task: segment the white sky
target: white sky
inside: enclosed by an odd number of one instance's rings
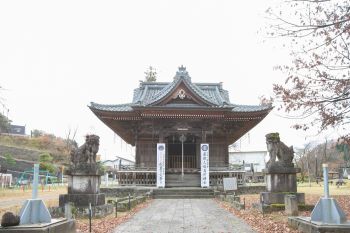
[[[275,45],[276,41],[261,42],[265,39],[258,31],[264,27],[264,12],[272,1],[152,1],[133,0],[123,1],[0,1],[0,85],[7,90],[1,92],[14,124],[26,124],[28,134],[31,129],[38,129],[64,137],[70,128],[78,128],[76,139],[80,145],[87,133],[97,133],[100,137],[100,154],[110,159],[117,155],[124,156],[132,153],[131,147],[121,142],[119,137],[115,138],[113,132],[102,123],[87,107],[90,101],[106,104],[117,104],[131,102],[134,88],[138,87],[139,81],[144,79],[144,73],[150,64],[158,70],[158,81],[172,81],[178,66],[185,65],[194,82],[223,82],[224,88],[230,92],[231,102],[239,104],[259,104],[258,96],[272,94],[272,83],[283,82],[285,77],[273,70],[273,66],[287,60],[288,52]],[[302,145],[309,134],[289,129],[293,122],[276,116],[275,109],[263,122],[251,131],[249,140],[244,140],[247,149],[265,149],[265,133],[279,131],[282,139],[288,145]],[[308,136],[307,140],[314,140]]]

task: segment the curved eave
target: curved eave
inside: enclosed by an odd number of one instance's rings
[[[95,108],[91,106],[88,106],[90,109],[97,117],[100,120],[115,133],[123,139],[123,140],[132,145],[135,145],[135,140],[133,136],[120,125],[118,123],[119,121],[114,119],[115,114],[119,112],[119,115],[125,115],[122,113],[126,113],[125,120],[129,120],[131,116],[130,117],[130,112],[126,112],[106,111],[100,110]]]
[[[99,104],[92,102],[88,106],[92,111],[92,109],[96,110],[108,112],[129,112],[133,111],[131,103],[124,104],[112,105],[103,104]]]
[[[139,122],[144,120],[167,119],[209,119],[230,122],[241,122],[242,126],[238,130],[234,130],[230,135],[229,140],[230,144],[233,143],[263,120],[274,107],[268,106],[262,110],[246,112],[238,111],[234,111],[230,108],[226,109],[218,108],[203,108],[195,109],[198,111],[193,111],[190,109],[181,109],[154,107],[139,107],[132,110],[134,111],[110,111],[97,109],[92,106],[88,106],[93,113],[106,125],[115,133],[128,143],[134,146],[135,142],[135,139],[131,128],[132,122]]]
[[[112,106],[114,107],[118,105],[100,105],[104,107],[97,108],[93,106],[88,106],[94,114],[100,118],[111,118],[117,120],[123,120],[125,117],[125,120],[141,120],[146,116],[152,116],[155,118],[168,118],[171,116],[181,118],[181,115],[186,114],[184,118],[188,118],[192,116],[195,118],[199,115],[203,117],[207,116],[209,117],[212,115],[218,116],[223,119],[228,121],[233,120],[247,120],[263,118],[274,108],[270,106],[243,106],[247,109],[250,108],[250,111],[242,111],[242,108],[238,111],[231,106],[223,107],[198,106],[189,108],[185,108],[180,106],[175,107],[159,106],[136,106],[130,107],[131,111],[120,111],[114,110],[117,108],[107,108],[103,106]],[[120,106],[126,106],[124,105],[119,105]]]
[[[228,141],[230,145],[234,143],[245,134],[248,132],[261,122],[269,113],[273,108],[274,107],[270,107],[264,110],[254,112],[253,116],[251,111],[248,117],[241,117],[244,115],[248,115],[246,111],[243,115],[241,114],[232,114],[230,119],[228,116],[227,120],[230,121],[244,122],[242,126],[237,130],[233,131]]]

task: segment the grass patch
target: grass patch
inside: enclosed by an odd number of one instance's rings
[[[323,182],[319,182],[319,184],[317,184],[314,182],[312,182],[310,188],[309,183],[304,183],[298,184],[298,192],[309,194],[318,195],[323,195],[324,191]],[[330,195],[350,195],[350,180],[343,180],[347,183],[346,184],[338,187],[335,185],[335,180],[332,182],[334,183],[329,185],[329,189]]]

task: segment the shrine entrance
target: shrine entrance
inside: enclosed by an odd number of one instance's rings
[[[179,135],[173,135],[168,138],[167,165],[168,170],[178,171],[182,169],[186,170],[199,168],[197,166],[196,137],[192,135],[188,134],[183,134]]]

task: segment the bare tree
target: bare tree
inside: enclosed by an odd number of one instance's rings
[[[312,143],[310,142],[308,142],[300,149],[296,151],[295,155],[296,163],[301,169],[301,176],[303,181],[305,178],[305,172],[307,172],[308,179],[309,183],[310,186],[311,184],[310,171],[310,167],[309,154],[312,148]]]
[[[78,126],[73,130],[73,132],[71,127],[69,127],[67,132],[66,135],[66,140],[65,138],[66,143],[66,147],[67,151],[71,151],[72,149],[72,147],[77,147],[77,144],[75,140],[76,134],[78,130]]]
[[[350,122],[350,52],[349,48],[350,30],[350,2],[346,0],[326,1],[328,0],[294,0],[282,2],[278,7],[271,8],[266,11],[271,20],[269,27],[269,36],[274,37],[283,38],[285,43],[284,46],[288,46],[293,61],[289,64],[280,64],[277,68],[285,73],[285,80],[284,84],[275,84],[274,89],[276,100],[280,102],[279,108],[284,110],[288,113],[297,113],[295,117],[308,119],[307,123],[298,124],[293,127],[306,130],[311,126],[315,125],[321,130],[331,127],[347,127]]]

